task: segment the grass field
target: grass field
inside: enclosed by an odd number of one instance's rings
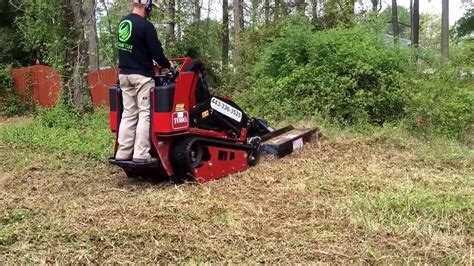
[[[36,263],[177,262],[312,262],[351,263],[412,262],[472,264],[474,257],[474,151],[446,142],[428,143],[409,136],[400,131],[384,130],[369,137],[340,133],[323,141],[321,146],[313,144],[281,160],[266,158],[260,165],[243,173],[205,184],[174,184],[167,181],[127,179],[120,169],[109,166],[102,160],[66,152],[45,151],[39,148],[0,143],[0,258],[2,262]],[[10,127],[9,122],[0,122],[0,128]]]

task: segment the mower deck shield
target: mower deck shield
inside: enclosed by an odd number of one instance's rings
[[[313,136],[318,133],[319,135],[319,128],[303,129],[296,129],[291,127],[286,127],[269,134],[273,134],[268,140],[263,139],[262,150],[268,154],[270,154],[280,158],[292,153],[295,150],[302,148],[305,143],[310,141]],[[261,137],[265,139],[265,136]]]

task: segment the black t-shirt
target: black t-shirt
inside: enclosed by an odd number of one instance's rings
[[[154,77],[153,63],[152,60],[155,60],[161,67],[168,68],[170,67],[170,63],[163,53],[163,49],[161,43],[158,39],[156,31],[153,25],[144,18],[139,15],[131,13],[122,19],[119,25],[118,34],[119,66],[120,70],[120,74],[138,74],[149,77]]]

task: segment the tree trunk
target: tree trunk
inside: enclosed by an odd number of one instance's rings
[[[397,44],[399,36],[398,17],[398,9],[397,0],[392,0],[392,28],[394,40]]]
[[[166,15],[169,22],[167,24],[167,42],[174,42],[176,38],[175,33],[175,15],[176,11],[175,4],[175,0],[167,0],[166,7]]]
[[[270,22],[270,1],[268,0],[264,0],[264,12],[265,26],[269,26]]]
[[[317,22],[318,16],[318,0],[311,0],[311,20],[314,26]]]
[[[201,15],[201,5],[200,0],[193,0],[193,22],[192,26],[194,29],[194,34],[195,34],[194,38],[198,38],[196,37],[199,36],[200,25]]]
[[[87,19],[87,15],[93,14],[93,9],[95,6],[95,0],[87,0],[87,4],[81,5],[75,0],[63,0],[67,10],[67,14],[66,18],[68,25],[71,30],[71,43],[73,46],[66,50],[66,57],[69,65],[64,82],[69,92],[69,100],[74,106],[82,111],[90,111],[91,104],[91,96],[87,77],[89,62],[89,56],[88,52],[89,46],[89,42],[87,39],[87,32],[91,19]]]
[[[412,44],[416,47],[420,46],[419,45],[419,33],[420,23],[419,4],[419,0],[414,0],[413,4],[412,17]]]
[[[253,28],[257,27],[258,21],[258,10],[259,0],[251,0],[251,25]]]
[[[355,19],[355,4],[356,0],[346,0],[344,7],[345,13],[344,11],[345,15],[346,21],[347,19],[346,25],[354,25],[356,20]]]
[[[354,17],[355,15],[355,4],[356,0],[349,0],[349,2],[347,2],[348,9],[348,13],[350,13],[350,15]]]
[[[235,40],[234,57],[234,61],[237,67],[238,68],[240,64],[241,54],[241,37],[243,30],[243,5],[242,0],[233,0],[233,4],[234,24],[234,36]]]
[[[194,0],[194,7],[193,18],[193,22],[196,24],[198,24],[201,18],[201,7],[200,0]]]
[[[176,28],[176,33],[175,35],[178,40],[181,40],[182,34],[181,23],[179,19],[175,26]],[[179,14],[181,14],[182,3],[181,0],[176,0],[177,12]]]
[[[449,0],[442,0],[442,21],[441,42],[441,50],[443,61],[447,62],[449,59]]]
[[[98,44],[97,32],[95,12],[96,4],[95,0],[85,0],[82,7],[82,15],[85,17],[82,19],[83,23],[86,37],[88,41],[88,45],[89,69],[90,71],[97,70],[99,67]]]
[[[305,14],[305,9],[306,7],[305,0],[297,0],[296,3],[296,7],[297,13],[304,16]]]
[[[380,0],[371,0],[372,6],[372,10],[373,12],[377,12],[378,10],[378,5]]]
[[[278,22],[279,18],[280,18],[282,5],[282,0],[273,0],[275,1],[274,12],[273,11],[274,15],[274,19],[273,20],[275,23]]]
[[[223,17],[222,18],[222,37],[221,35],[222,43],[222,65],[224,68],[228,66],[229,58],[229,13],[228,0],[222,0]]]
[[[109,36],[108,41],[113,41],[116,39],[111,36],[115,36],[115,34],[113,30],[112,29],[112,24],[110,15],[108,7],[105,0],[100,0],[105,12],[105,16],[107,19],[107,27]],[[108,60],[113,64],[117,64],[118,58],[118,53],[117,49],[112,49],[112,59],[109,58]]]

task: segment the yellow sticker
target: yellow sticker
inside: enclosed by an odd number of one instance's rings
[[[207,110],[203,112],[202,113],[202,118],[207,118],[205,117],[209,116],[209,111]]]
[[[175,109],[176,112],[180,112],[185,111],[184,104],[176,104]]]

